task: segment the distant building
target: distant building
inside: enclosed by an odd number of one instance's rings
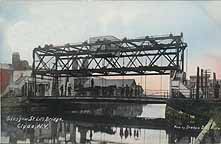
[[[210,79],[210,75],[207,75],[207,77],[203,76],[204,77],[199,76],[199,94],[201,98],[210,98],[210,99],[214,98],[214,91],[215,81],[212,79]],[[190,76],[190,78],[191,79],[187,80],[187,86],[191,91],[192,96],[196,95],[196,90],[197,76]],[[221,88],[219,91],[219,100],[221,97]],[[216,83],[217,81],[220,86],[221,84],[221,80],[216,80]]]
[[[116,86],[117,88],[121,87],[125,87],[127,85],[131,88],[135,88],[136,84],[135,80],[133,79],[112,79],[96,78],[98,79],[94,79],[94,87],[103,87]],[[87,87],[91,87],[91,80],[88,80],[84,85],[85,89]]]
[[[27,70],[32,68],[30,67],[29,64],[27,60],[21,60],[20,58],[20,54],[18,52],[14,52],[12,55],[12,65],[15,71],[16,70]]]
[[[10,91],[10,90],[14,88],[16,82],[19,78],[21,81],[21,77],[30,77],[31,75],[31,68],[27,60],[21,60],[18,52],[16,52],[12,54],[12,64],[0,64],[0,94],[3,95]],[[18,85],[15,86],[18,87]],[[20,83],[19,85],[21,85]]]
[[[207,77],[203,76],[204,77],[199,76],[199,86],[200,88],[205,86],[205,81],[207,80],[209,83],[210,79],[209,80],[210,76],[209,74]],[[196,87],[197,77],[198,76],[190,76],[190,80],[188,81],[188,85],[191,87]],[[201,87],[201,85],[203,81],[203,85]],[[203,80],[201,83],[202,78]]]
[[[107,44],[110,42],[116,42],[121,41],[121,40],[113,36],[109,35],[110,36],[106,36],[90,37],[89,39],[89,43],[92,44],[102,42],[106,42],[106,44],[101,46],[93,46],[92,45],[91,50],[96,51],[99,49],[100,50],[111,50],[120,48],[116,46],[118,45],[121,46],[118,44]]]
[[[137,85],[135,80],[133,79],[113,79],[95,78],[97,79],[93,79],[93,85],[92,83],[92,79],[89,80],[83,85],[83,89],[79,91],[85,93],[85,95],[90,96],[111,96],[117,96],[122,97],[127,96],[125,97],[132,96],[141,96],[143,93],[143,89],[141,86]]]

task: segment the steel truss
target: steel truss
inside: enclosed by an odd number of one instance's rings
[[[142,38],[130,39],[125,38],[121,40],[114,40],[116,41],[105,39],[99,40],[98,38],[94,43],[87,41],[80,44],[68,44],[60,46],[46,45],[43,47],[34,48],[33,52],[33,75],[35,78],[38,74],[39,76],[60,77],[77,77],[100,76],[108,76],[131,75],[161,75],[170,74],[170,71],[184,71],[184,51],[187,45],[183,40],[183,34],[181,33],[180,35],[176,35],[152,36],[147,36]]]

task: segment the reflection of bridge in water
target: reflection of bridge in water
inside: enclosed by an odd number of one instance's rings
[[[111,141],[110,135],[113,135],[116,139],[120,138],[124,140],[129,139],[138,139],[137,143],[142,143],[143,138],[144,134],[144,130],[153,130],[164,131],[168,136],[168,141],[162,143],[170,143],[181,140],[183,138],[196,137],[199,133],[201,129],[190,129],[174,128],[174,122],[168,121],[168,119],[160,118],[156,118],[140,117],[143,110],[143,106],[141,105],[130,104],[124,105],[120,104],[116,105],[117,104],[104,105],[104,104],[98,107],[91,106],[95,108],[93,109],[89,107],[83,111],[82,111],[81,107],[75,111],[71,113],[65,113],[65,111],[61,114],[54,114],[42,111],[34,113],[32,112],[29,116],[27,113],[22,116],[26,118],[30,116],[37,117],[51,117],[62,118],[63,121],[55,122],[50,121],[48,130],[43,128],[29,129],[25,129],[23,130],[16,128],[16,123],[8,121],[5,121],[5,116],[2,117],[3,125],[3,132],[9,134],[14,140],[22,139],[22,135],[24,135],[28,138],[30,138],[31,143],[38,142],[38,143],[46,141],[53,143],[58,143],[62,141],[69,142],[73,144],[78,143],[84,143],[96,141],[97,142],[106,141]],[[99,133],[108,134],[106,139],[99,139]],[[20,123],[22,123],[25,125],[32,124],[36,124],[40,122],[32,122],[24,121]],[[185,123],[180,118],[179,123]],[[187,125],[180,125],[179,126],[184,127]],[[16,135],[11,136],[14,132]],[[20,117],[22,115],[16,114]]]
[[[192,137],[197,136],[200,130],[192,130],[172,129],[168,129],[165,123],[160,125],[158,124],[164,121],[163,119],[147,120],[139,118],[132,118],[131,120],[128,118],[112,118],[108,120],[108,117],[98,116],[72,115],[74,117],[67,116],[69,117],[62,117],[64,121],[63,122],[55,123],[49,122],[49,129],[29,129],[23,130],[19,129],[7,122],[7,126],[3,121],[4,125],[2,129],[4,133],[7,133],[10,137],[11,142],[19,140],[22,140],[24,136],[30,139],[31,143],[38,142],[59,143],[59,141],[71,142],[72,144],[81,143],[85,143],[91,141],[95,141],[99,142],[104,141],[112,141],[108,137],[107,140],[100,140],[95,136],[100,133],[104,133],[110,135],[114,135],[118,140],[120,136],[122,139],[135,139],[139,138],[142,142],[141,137],[143,137],[143,133],[141,133],[141,129],[151,130],[151,129],[155,130],[159,130],[166,131],[170,139],[169,139],[168,143],[170,143],[178,138],[187,137]],[[12,132],[16,134],[16,136],[12,136]],[[4,129],[6,125],[7,129]],[[43,116],[41,115],[35,115],[38,116]],[[27,125],[30,123],[26,123]]]

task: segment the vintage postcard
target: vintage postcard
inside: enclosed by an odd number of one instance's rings
[[[221,13],[221,1],[168,1],[112,0],[108,1],[88,0],[0,0],[0,87],[1,109],[1,144],[221,144],[221,138]]]

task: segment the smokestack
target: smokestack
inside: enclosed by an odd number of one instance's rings
[[[13,52],[12,57],[12,64],[15,69],[17,69],[21,60],[20,59],[20,54],[17,52]]]
[[[205,70],[205,94],[207,99],[208,97],[208,93],[207,86],[208,86],[207,82],[208,76],[207,78],[208,74],[207,76],[207,70]]]
[[[213,87],[215,85],[216,81],[216,73],[214,71],[213,76]]]
[[[204,76],[203,71],[203,69],[201,69],[201,89],[204,95],[204,91],[203,80]]]
[[[199,67],[197,67],[197,73],[196,86],[196,98],[198,101],[199,97]]]

